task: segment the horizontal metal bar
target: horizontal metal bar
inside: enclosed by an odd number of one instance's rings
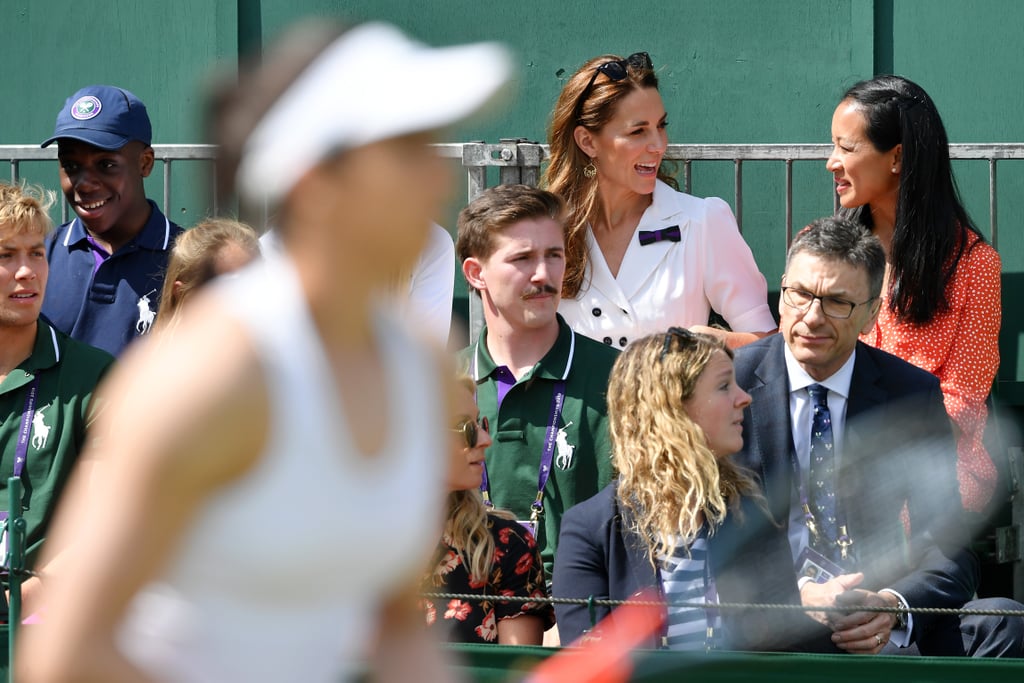
[[[155,157],[159,160],[216,160],[217,145],[209,144],[153,144]],[[46,148],[41,148],[37,145],[0,145],[0,159],[7,160],[57,160],[57,145],[52,145]]]
[[[672,160],[731,161],[750,161],[823,160],[828,158],[832,148],[830,144],[771,143],[763,144],[669,144],[664,158]],[[471,165],[496,166],[537,165],[549,157],[548,145],[529,142],[491,143],[467,142],[463,143],[442,143],[433,145],[441,157],[470,161]],[[1024,143],[951,143],[949,147],[951,159],[1024,159]],[[154,144],[153,148],[158,159],[187,160],[216,160],[216,146],[208,144]],[[44,149],[33,144],[25,145],[0,145],[0,160],[50,160],[58,158],[55,145]]]

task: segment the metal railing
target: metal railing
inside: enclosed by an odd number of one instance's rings
[[[172,192],[173,162],[178,161],[205,161],[213,164],[216,159],[216,146],[207,144],[157,144],[153,146],[157,163],[161,165],[163,173],[163,195],[161,208],[165,214],[169,214]],[[10,168],[10,181],[15,182],[19,181],[22,161],[57,161],[57,145],[52,145],[46,148],[41,148],[37,145],[0,145],[0,161],[8,160]],[[66,202],[62,197],[61,202],[61,219],[66,222],[69,218],[69,209]],[[217,215],[217,207],[213,205],[213,215]]]
[[[744,163],[751,161],[775,161],[784,163],[785,222],[787,241],[793,230],[793,164],[798,161],[825,161],[831,152],[830,144],[671,144],[668,148],[665,158],[682,164],[681,188],[688,193],[691,188],[693,162],[722,161],[733,163],[734,189],[733,203],[735,215],[742,231],[744,207]],[[473,142],[436,144],[441,156],[460,162],[466,174],[466,198],[471,199],[488,186],[489,169],[497,169],[498,184],[511,183],[539,184],[542,164],[548,157],[548,146],[521,139],[503,139],[497,143]],[[957,160],[980,160],[988,163],[988,183],[989,233],[992,243],[998,247],[998,186],[997,163],[1004,160],[1024,160],[1024,143],[959,143],[950,145],[951,158]],[[201,144],[158,144],[153,147],[163,172],[163,208],[166,214],[171,206],[173,165],[177,161],[215,161],[216,146]],[[11,181],[19,180],[21,161],[57,160],[56,145],[43,149],[35,145],[0,145],[0,161],[9,161]],[[67,221],[68,209],[65,203],[62,207],[62,218]],[[833,208],[839,200],[832,192]]]
[[[692,162],[715,161],[731,161],[734,165],[734,212],[741,230],[743,226],[743,165],[749,161],[775,161],[784,163],[785,223],[788,236],[792,235],[793,211],[793,164],[797,161],[825,161],[833,151],[831,144],[670,144],[664,159],[682,163],[681,189],[688,194],[691,190]],[[505,139],[496,144],[477,142],[438,145],[443,156],[461,160],[468,177],[467,197],[471,199],[486,187],[486,171],[488,167],[498,167],[500,183],[520,182],[535,185],[539,181],[541,164],[548,158],[548,146],[519,139]],[[988,183],[989,233],[993,244],[998,246],[997,198],[998,194],[997,162],[1004,160],[1024,160],[1024,143],[958,143],[948,146],[953,160],[980,160],[988,163]],[[838,197],[832,192],[833,209],[838,208]]]
[[[685,191],[690,193],[694,162],[731,162],[733,166],[733,205],[738,224],[743,229],[744,203],[744,164],[748,162],[781,162],[783,166],[782,184],[785,200],[784,220],[787,246],[793,233],[794,199],[794,163],[813,161],[825,162],[833,149],[830,144],[669,144],[665,158],[681,165],[680,186]],[[466,199],[470,200],[489,186],[489,181],[497,177],[497,184],[514,183],[539,184],[542,165],[548,156],[548,146],[523,139],[503,139],[496,143],[474,142],[436,144],[441,156],[461,164],[466,178]],[[998,248],[998,164],[1005,160],[1024,160],[1024,142],[1018,143],[959,143],[950,145],[950,157],[955,160],[977,160],[987,162],[989,230],[990,241]],[[1019,494],[1024,472],[1019,458],[1015,461],[1011,458],[1014,499],[1013,526],[999,530],[1008,538],[999,538],[1000,562],[1014,562],[1016,596],[1021,600],[1024,593],[1024,543],[1020,540],[1024,517],[1024,501]],[[153,145],[163,176],[163,211],[170,216],[175,161],[199,161],[214,164],[216,160],[216,146],[199,144],[166,145]],[[18,181],[22,162],[57,160],[57,147],[42,149],[35,145],[0,145],[0,161],[9,161],[11,181]],[[480,312],[470,296],[469,324],[471,337],[482,322]],[[822,186],[828,187],[833,209],[838,206],[838,199],[830,184]],[[68,206],[62,201],[62,219],[68,220]],[[216,216],[218,207],[214,205],[211,212]]]

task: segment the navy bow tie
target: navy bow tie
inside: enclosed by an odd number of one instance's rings
[[[680,226],[676,225],[657,230],[649,231],[643,230],[639,231],[639,239],[641,246],[646,246],[653,243],[661,241],[666,241],[679,242],[681,239]]]

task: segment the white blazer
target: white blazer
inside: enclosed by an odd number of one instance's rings
[[[559,311],[574,331],[619,348],[637,338],[675,326],[706,325],[712,308],[737,332],[766,332],[777,328],[767,301],[767,286],[750,249],[740,234],[734,217],[727,203],[718,198],[701,199],[675,190],[658,180],[651,204],[644,212],[625,254],[617,277],[613,277],[589,226],[586,235],[589,260],[582,290],[575,299],[562,300]],[[680,242],[664,240],[641,246],[638,231],[663,229],[672,226],[679,226]]]

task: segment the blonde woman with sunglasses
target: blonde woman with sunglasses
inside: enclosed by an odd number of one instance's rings
[[[449,641],[522,645],[541,645],[544,631],[554,624],[554,612],[549,602],[515,602],[495,599],[495,596],[548,597],[538,546],[532,534],[516,522],[512,514],[486,506],[480,492],[485,450],[491,443],[488,418],[479,416],[474,399],[475,383],[468,377],[463,377],[457,392],[455,425],[452,429],[451,461],[448,476],[447,517],[434,568],[423,584],[426,593],[477,594],[479,599],[446,599],[425,597],[422,603],[427,624]]]
[[[658,87],[658,79],[648,53],[640,52],[625,58],[607,54],[589,60],[567,80],[557,101],[549,129],[550,161],[543,180],[547,189],[562,196],[568,206],[565,277],[559,311],[575,331],[620,349],[641,336],[676,326],[719,335],[734,347],[775,330],[776,326],[768,304],[766,283],[727,203],[717,198],[701,199],[681,192],[665,168],[668,118]],[[707,326],[712,310],[722,317],[732,330],[728,333]]]

